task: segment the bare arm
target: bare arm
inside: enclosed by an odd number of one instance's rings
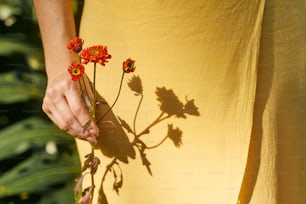
[[[68,67],[73,60],[78,60],[77,55],[69,52],[66,47],[68,42],[75,37],[76,32],[71,0],[34,0],[37,15],[43,43],[45,59],[46,70],[48,78],[48,82],[45,95],[43,102],[43,110],[48,116],[58,127],[72,135],[89,141],[94,142],[99,130],[93,122],[91,124],[87,131],[83,132],[83,126],[91,119],[88,112],[84,106],[80,96],[80,90],[78,84],[70,79],[70,77],[67,71]]]
[[[40,28],[44,49],[45,58],[46,66],[46,70],[49,77],[54,77],[54,74],[57,75],[67,70],[62,67],[55,67],[56,63],[69,62],[68,59],[71,60],[74,56],[68,52],[66,46],[69,41],[74,38],[76,34],[75,27],[74,19],[73,15],[72,10],[71,0],[34,0],[35,6]]]

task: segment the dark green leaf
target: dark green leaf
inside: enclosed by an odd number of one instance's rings
[[[29,193],[46,191],[50,187],[56,184],[64,182],[70,180],[74,177],[79,174],[80,169],[78,164],[77,159],[68,159],[56,157],[49,155],[45,153],[37,153],[21,163],[8,172],[4,174],[0,177],[0,198],[5,197],[8,195],[13,195],[20,194],[25,192]]]
[[[10,157],[12,157],[26,151],[31,148],[44,146],[48,141],[53,141],[59,143],[65,143],[69,144],[73,143],[73,139],[57,128],[49,122],[47,122],[40,118],[36,117],[33,117],[26,119],[4,129],[0,133],[0,160]]]
[[[38,204],[70,204],[74,203],[73,190],[74,182],[69,182],[68,184],[61,188],[57,188],[45,194],[44,195],[40,200]]]
[[[10,73],[1,74],[0,77],[0,92],[1,96],[0,99],[0,103],[4,103],[4,104],[20,102],[26,101],[30,99],[38,99],[38,100],[42,98],[44,94],[44,90],[41,86],[41,84],[36,84],[27,82],[18,78],[17,74],[13,72],[8,72]]]

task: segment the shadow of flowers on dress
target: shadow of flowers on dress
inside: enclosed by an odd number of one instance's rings
[[[119,116],[117,117],[111,112],[101,120],[97,121],[101,131],[101,134],[95,147],[101,150],[104,155],[113,159],[107,166],[104,172],[99,192],[98,203],[106,204],[108,203],[106,195],[103,188],[105,178],[108,174],[112,174],[114,179],[113,185],[113,189],[118,195],[123,183],[123,177],[119,162],[128,163],[128,158],[136,159],[136,151],[138,151],[142,163],[146,168],[149,174],[152,175],[151,165],[146,152],[151,149],[157,148],[161,145],[169,138],[178,149],[183,144],[182,139],[182,130],[178,127],[176,127],[172,124],[168,124],[168,130],[167,132],[161,141],[154,145],[148,146],[142,138],[146,136],[150,135],[150,130],[161,122],[173,117],[186,119],[188,115],[195,116],[199,116],[200,114],[192,98],[192,100],[185,99],[185,102],[180,101],[173,91],[172,89],[168,89],[164,87],[157,87],[155,93],[157,97],[157,101],[159,102],[160,114],[145,128],[141,131],[136,131],[136,126],[138,115],[144,96],[142,83],[139,76],[134,76],[129,80],[128,85],[135,94],[135,96],[140,98],[137,106],[132,124],[130,124]],[[131,137],[127,137],[128,133]],[[132,137],[132,141],[128,139]]]

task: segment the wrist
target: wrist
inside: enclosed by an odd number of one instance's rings
[[[54,55],[47,57],[46,58],[45,62],[46,72],[48,79],[49,80],[58,78],[62,78],[66,76],[68,78],[70,78],[70,75],[68,73],[68,69],[72,62],[74,61],[79,62],[80,60],[78,55],[74,53],[70,53],[68,50],[64,50],[65,52],[60,53],[55,57],[51,57],[56,55]]]

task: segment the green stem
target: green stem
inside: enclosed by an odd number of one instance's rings
[[[82,81],[84,85],[84,89],[85,93],[89,100],[89,95],[87,89],[85,79],[83,74],[82,79]],[[89,81],[89,83],[90,83],[90,82]],[[91,88],[92,88],[92,87],[91,86]]]
[[[96,100],[97,96],[95,86],[96,88],[96,63],[94,63],[94,67],[93,80],[93,104],[94,102],[93,106],[92,117],[94,121],[95,123],[96,121],[96,115],[95,117],[96,109]]]
[[[96,95],[96,88],[95,90],[96,84],[96,63],[94,63],[94,67],[93,80],[93,99],[92,114],[92,118],[95,123],[96,121],[96,100],[97,96]],[[95,175],[91,174],[91,182],[93,189],[91,194],[91,198],[93,201],[94,193],[95,184],[94,180],[94,176]],[[95,156],[94,151],[93,145],[91,148],[91,153],[93,154],[93,158]]]
[[[122,88],[123,81],[125,72],[122,72],[122,74],[120,84],[118,93],[115,100],[108,110],[106,112],[101,118],[97,120],[97,123],[104,119],[107,115],[112,109],[116,103],[119,98]]]

